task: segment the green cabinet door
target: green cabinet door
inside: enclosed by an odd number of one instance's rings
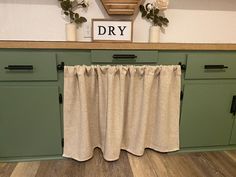
[[[58,86],[19,86],[19,83],[18,86],[0,86],[0,158],[21,157],[44,156],[50,156],[62,154],[61,139],[61,130],[59,106],[58,95]]]
[[[235,118],[233,126],[232,133],[231,137],[230,144],[235,145],[236,145],[236,118]]]
[[[231,132],[234,118],[230,111],[232,99],[236,86],[236,84],[219,84],[221,83],[215,84],[209,82],[207,83],[189,83],[185,85],[184,90],[184,97],[183,101],[181,118],[180,129],[180,140],[182,148],[189,147],[215,146],[218,145],[228,145],[230,140]]]

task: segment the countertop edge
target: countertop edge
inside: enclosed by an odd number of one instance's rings
[[[107,49],[120,50],[118,49],[127,50],[210,50],[231,51],[236,51],[236,44],[229,44],[223,43],[225,44],[201,43],[123,43],[115,42],[111,43],[107,42],[95,42],[97,43],[91,42],[78,42],[56,41],[2,41],[4,40],[0,41],[0,49],[89,49]]]

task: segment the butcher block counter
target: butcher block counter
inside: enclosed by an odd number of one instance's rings
[[[204,43],[204,44],[199,43],[193,44],[195,43],[115,43],[117,42],[109,43],[102,43],[96,42],[98,43],[88,42],[76,42],[54,41],[0,41],[0,48],[12,48],[16,49],[17,48],[38,49],[109,49],[136,50],[142,49],[143,50],[223,50],[236,50],[236,44],[208,44]]]

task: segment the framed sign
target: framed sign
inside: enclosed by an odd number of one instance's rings
[[[95,42],[132,42],[132,38],[133,22],[130,20],[113,20],[97,19],[93,19],[92,22],[92,40]]]

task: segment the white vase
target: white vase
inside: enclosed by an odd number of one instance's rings
[[[158,43],[160,40],[160,27],[158,26],[151,26],[149,30],[149,42],[152,43]]]
[[[69,23],[67,24],[66,25],[66,40],[69,41],[77,41],[77,25],[74,23]]]

